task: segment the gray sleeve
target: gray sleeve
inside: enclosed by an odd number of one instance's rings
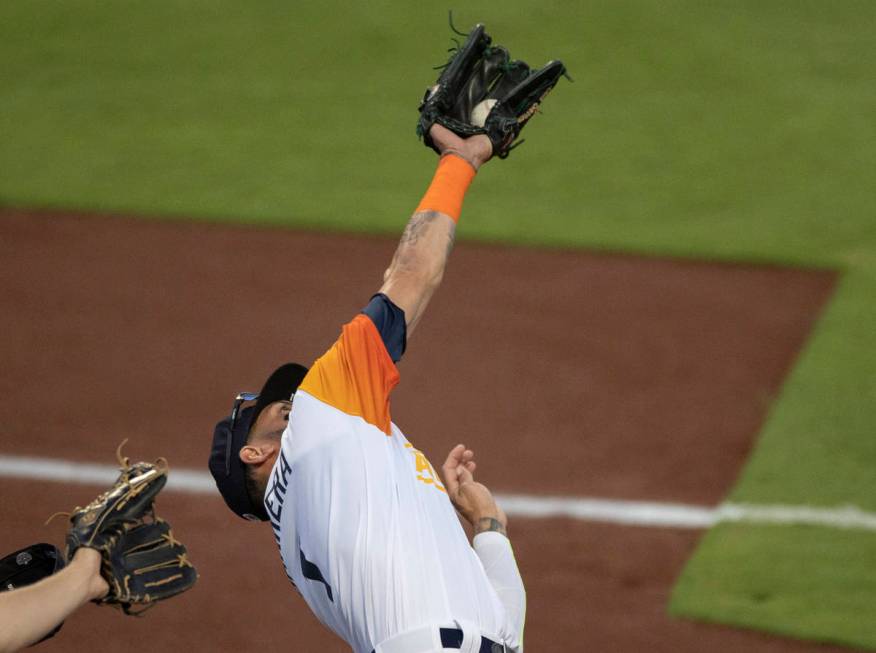
[[[473,549],[483,565],[487,576],[505,609],[512,636],[506,643],[519,653],[523,652],[523,636],[526,606],[526,594],[509,539],[500,533],[491,531],[477,534],[473,540]]]

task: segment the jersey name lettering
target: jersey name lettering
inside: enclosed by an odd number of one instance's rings
[[[264,498],[264,504],[275,532],[279,530],[280,524],[280,520],[291,468],[282,451],[280,451],[278,459],[278,463],[274,470],[269,487]]]

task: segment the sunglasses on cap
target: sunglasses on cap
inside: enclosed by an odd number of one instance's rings
[[[239,416],[241,412],[241,408],[244,403],[258,400],[261,395],[257,393],[247,392],[241,392],[236,395],[233,403],[230,418],[230,425],[229,432],[233,433]],[[226,444],[225,467],[225,471],[226,475],[230,475],[231,467],[231,460],[233,443],[233,439],[229,437]],[[289,400],[293,399],[295,392],[290,395]]]

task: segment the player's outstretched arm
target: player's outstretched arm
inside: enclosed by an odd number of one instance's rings
[[[384,283],[380,291],[385,294],[405,312],[408,337],[412,333],[434,292],[441,282],[448,257],[454,243],[455,231],[465,193],[480,166],[492,156],[492,144],[486,136],[479,135],[463,139],[439,124],[431,126],[430,137],[442,154],[432,184],[406,226],[392,261],[384,276]]]
[[[32,585],[0,593],[0,653],[17,651],[41,639],[77,609],[91,600],[104,596],[108,590],[108,586],[99,573],[101,562],[101,553],[95,550],[83,548],[78,550],[70,563],[58,572]]]

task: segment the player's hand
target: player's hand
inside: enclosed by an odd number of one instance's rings
[[[454,153],[468,161],[476,171],[485,162],[492,157],[493,149],[490,139],[482,134],[477,135],[464,139],[443,126],[436,123],[430,128],[429,135],[433,142],[442,154]]]
[[[102,556],[100,552],[94,549],[83,547],[75,551],[71,566],[78,566],[82,568],[83,574],[87,580],[87,593],[89,601],[104,597],[109,592],[109,586],[100,573]]]
[[[475,481],[473,475],[476,468],[473,451],[460,444],[452,449],[442,467],[442,474],[449,497],[456,510],[474,527],[476,533],[488,530],[496,530],[505,534],[507,526],[507,517],[495,501],[489,489],[481,483]]]

